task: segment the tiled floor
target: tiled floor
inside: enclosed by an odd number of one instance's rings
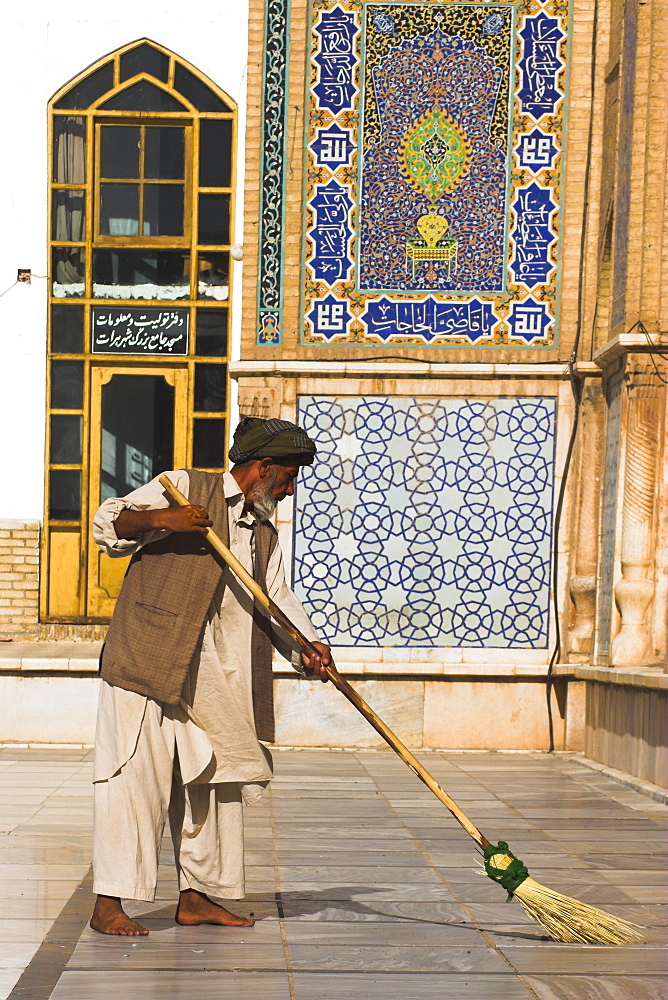
[[[478,875],[475,847],[446,810],[389,751],[277,751],[272,792],[246,814],[248,897],[236,907],[258,918],[253,929],[181,928],[173,925],[175,882],[170,863],[170,845],[166,843],[156,904],[131,903],[128,910],[140,915],[152,932],[147,939],[109,939],[93,933],[86,925],[91,903],[91,755],[84,751],[0,750],[0,862],[5,902],[0,918],[0,999],[52,1000],[222,1000],[430,1000],[666,1000],[666,807],[580,765],[569,755],[425,752],[421,760],[491,840],[506,839],[539,881],[647,926],[648,944],[625,948],[566,946],[549,941],[516,902],[506,906],[504,890]]]

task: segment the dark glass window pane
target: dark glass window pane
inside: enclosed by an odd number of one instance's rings
[[[229,194],[200,194],[199,199],[199,216],[198,243],[204,245],[225,245],[229,243],[229,210],[230,198]]]
[[[142,80],[128,87],[123,91],[116,94],[100,106],[100,110],[147,111],[184,112],[185,106],[171,95],[148,81]]]
[[[69,184],[85,184],[85,122],[83,118],[77,117],[57,115],[54,119],[53,179],[56,183]]]
[[[133,126],[101,126],[100,176],[105,178],[124,179],[134,179],[140,177],[139,162],[140,140],[140,128]]]
[[[134,184],[124,184],[102,183],[100,187],[100,233],[105,235],[118,236],[137,236],[139,229],[139,186]]]
[[[194,419],[193,424],[193,463],[196,468],[222,468],[225,463],[225,419]]]
[[[229,255],[225,253],[212,253],[199,257],[199,270],[197,276],[197,299],[214,299],[218,302],[225,302],[229,297],[230,292],[229,277]]]
[[[56,360],[51,362],[51,409],[81,409],[83,404],[83,361],[72,361]]]
[[[59,109],[86,109],[105,93],[113,88],[113,62],[108,62],[76,85],[55,103],[54,108]]]
[[[84,192],[68,190],[54,190],[52,201],[52,238],[57,241],[82,242],[85,238],[85,197]]]
[[[228,308],[216,309],[197,309],[196,344],[196,353],[201,356],[208,356],[223,357],[227,354]]]
[[[112,496],[122,496],[144,484],[160,472],[173,468],[174,418],[174,388],[161,376],[116,374],[102,389],[101,426],[101,502]]]
[[[228,187],[231,183],[232,129],[232,121],[228,119],[219,121],[203,119],[200,123],[200,176],[199,183],[200,187]]]
[[[151,179],[184,179],[184,129],[175,127],[147,127],[145,133],[145,146],[144,177]]]
[[[195,106],[199,111],[208,112],[229,112],[233,110],[202,81],[182,65],[177,63],[175,73],[175,88]]]
[[[84,296],[85,282],[85,253],[83,248],[53,248],[52,255],[53,296],[57,298],[77,298]]]
[[[53,353],[81,353],[83,349],[83,327],[84,311],[82,306],[64,306],[56,305],[52,309],[51,349]]]
[[[214,253],[199,256],[198,285],[198,299],[212,299],[218,301],[226,301],[229,296],[229,256],[225,253]]]
[[[222,364],[210,364],[202,363],[195,366],[194,410],[198,412],[217,412],[224,411],[226,406],[227,378],[227,367]]]
[[[50,495],[49,516],[51,520],[79,520],[81,510],[81,472],[72,470],[51,470],[50,475]]]
[[[52,415],[51,421],[50,463],[55,464],[76,464],[81,462],[81,439],[82,417],[73,415]]]
[[[189,298],[189,255],[186,251],[98,250],[93,253],[93,295],[98,298],[109,299],[121,298],[170,300]]]
[[[145,184],[144,189],[144,211],[143,236],[183,236],[183,206],[184,198],[182,185],[170,184]]]
[[[164,82],[168,81],[168,74],[169,60],[167,55],[149,44],[145,43],[121,55],[120,64],[120,78],[122,82],[140,73],[147,73]]]

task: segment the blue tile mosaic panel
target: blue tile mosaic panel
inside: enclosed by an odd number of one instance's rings
[[[283,237],[285,206],[284,187],[287,164],[286,142],[287,124],[287,77],[289,61],[289,28],[290,0],[267,0],[265,11],[265,37],[263,79],[261,177],[260,181],[261,199],[259,231],[257,322],[257,344],[264,346],[274,346],[282,343],[283,271]]]
[[[569,0],[526,0],[522,3],[463,3],[458,0],[416,0],[380,3],[370,0],[311,0],[305,206],[303,343],[548,348],[556,345],[559,224],[568,47]]]
[[[319,447],[315,463],[302,471],[295,496],[294,588],[325,641],[338,646],[426,646],[546,648],[548,637],[555,418],[555,401],[552,397],[479,398],[300,396],[297,419]]]

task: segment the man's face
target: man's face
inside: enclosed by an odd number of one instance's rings
[[[256,514],[260,520],[266,521],[271,518],[278,502],[286,497],[294,495],[294,483],[299,472],[299,465],[291,462],[272,462],[264,467],[264,473],[248,493],[247,499],[252,502]]]
[[[299,473],[300,466],[295,463],[284,464],[277,461],[270,471],[270,477],[272,472],[274,473],[273,483],[271,481],[272,496],[277,502],[283,500],[285,497],[294,495],[294,484]]]

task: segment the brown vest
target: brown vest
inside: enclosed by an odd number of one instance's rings
[[[225,565],[199,533],[173,533],[144,547],[133,556],[125,576],[105,642],[101,667],[102,677],[109,683],[169,704],[178,703],[189,668],[200,647],[210,605],[220,583]],[[271,742],[274,736],[271,624],[265,611],[256,601],[253,618],[251,658],[253,702],[257,736]],[[225,544],[229,544],[229,515],[221,475],[187,469],[190,480],[189,503],[206,507],[214,529]],[[270,556],[277,543],[277,534],[272,526],[256,521],[254,534],[255,546],[254,578],[266,590],[266,572]]]

